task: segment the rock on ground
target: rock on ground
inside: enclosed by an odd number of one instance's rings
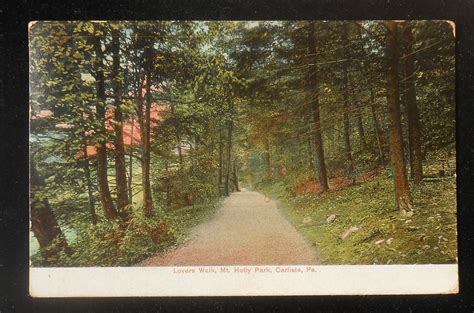
[[[331,214],[327,219],[326,221],[327,223],[331,223],[336,219],[336,215],[335,214]]]
[[[344,240],[351,234],[354,232],[358,231],[359,229],[358,227],[352,226],[341,235],[341,239]]]

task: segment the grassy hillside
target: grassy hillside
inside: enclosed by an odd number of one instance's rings
[[[297,195],[283,182],[263,187],[265,192],[279,200],[281,208],[295,226],[319,252],[323,264],[405,264],[450,263],[457,262],[456,199],[455,177],[429,181],[425,182],[413,192],[416,213],[409,217],[400,215],[398,211],[394,210],[393,181],[385,172],[370,180],[319,195]],[[340,237],[351,228],[353,231],[344,240]],[[327,218],[333,214],[337,215],[333,222],[327,222]]]

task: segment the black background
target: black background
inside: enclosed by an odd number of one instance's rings
[[[356,0],[281,1],[277,0],[254,1],[202,0],[185,1],[157,0],[153,1],[133,0],[119,2],[109,1],[64,0],[55,4],[50,1],[11,1],[0,6],[0,61],[1,74],[0,85],[0,194],[0,313],[21,312],[206,312],[226,311],[273,312],[366,312],[474,312],[473,293],[474,208],[473,165],[474,144],[472,139],[474,128],[474,0],[433,0],[429,1],[401,0],[370,1]],[[151,19],[218,19],[222,20],[307,19],[447,19],[456,21],[457,142],[458,220],[460,283],[460,295],[402,296],[247,297],[165,298],[34,299],[28,296],[28,58],[27,23],[34,20],[72,20],[98,19]]]

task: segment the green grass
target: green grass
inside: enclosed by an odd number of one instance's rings
[[[395,203],[392,178],[382,175],[371,181],[344,188],[338,191],[330,191],[321,195],[299,196],[291,196],[283,182],[264,187],[263,191],[276,197],[280,202],[281,208],[298,231],[317,249],[323,264],[407,264],[452,263],[457,262],[456,199],[455,177],[451,177],[442,180],[426,182],[413,191],[415,213],[411,218],[403,217],[394,209]],[[358,227],[359,230],[342,240],[341,235],[352,226]],[[332,224],[325,221],[332,213],[338,215]],[[302,220],[309,217],[313,220],[310,224],[304,224]],[[386,242],[388,238],[393,238],[391,245]],[[381,239],[386,241],[377,244]]]

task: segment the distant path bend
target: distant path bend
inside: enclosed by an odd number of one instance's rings
[[[191,240],[182,246],[168,252],[158,254],[142,262],[139,266],[193,265],[236,265],[265,264],[271,265],[294,264],[317,264],[318,262],[315,251],[286,219],[277,207],[275,203],[260,193],[244,190],[234,193],[224,200],[216,214],[211,220],[196,227],[193,232]]]

